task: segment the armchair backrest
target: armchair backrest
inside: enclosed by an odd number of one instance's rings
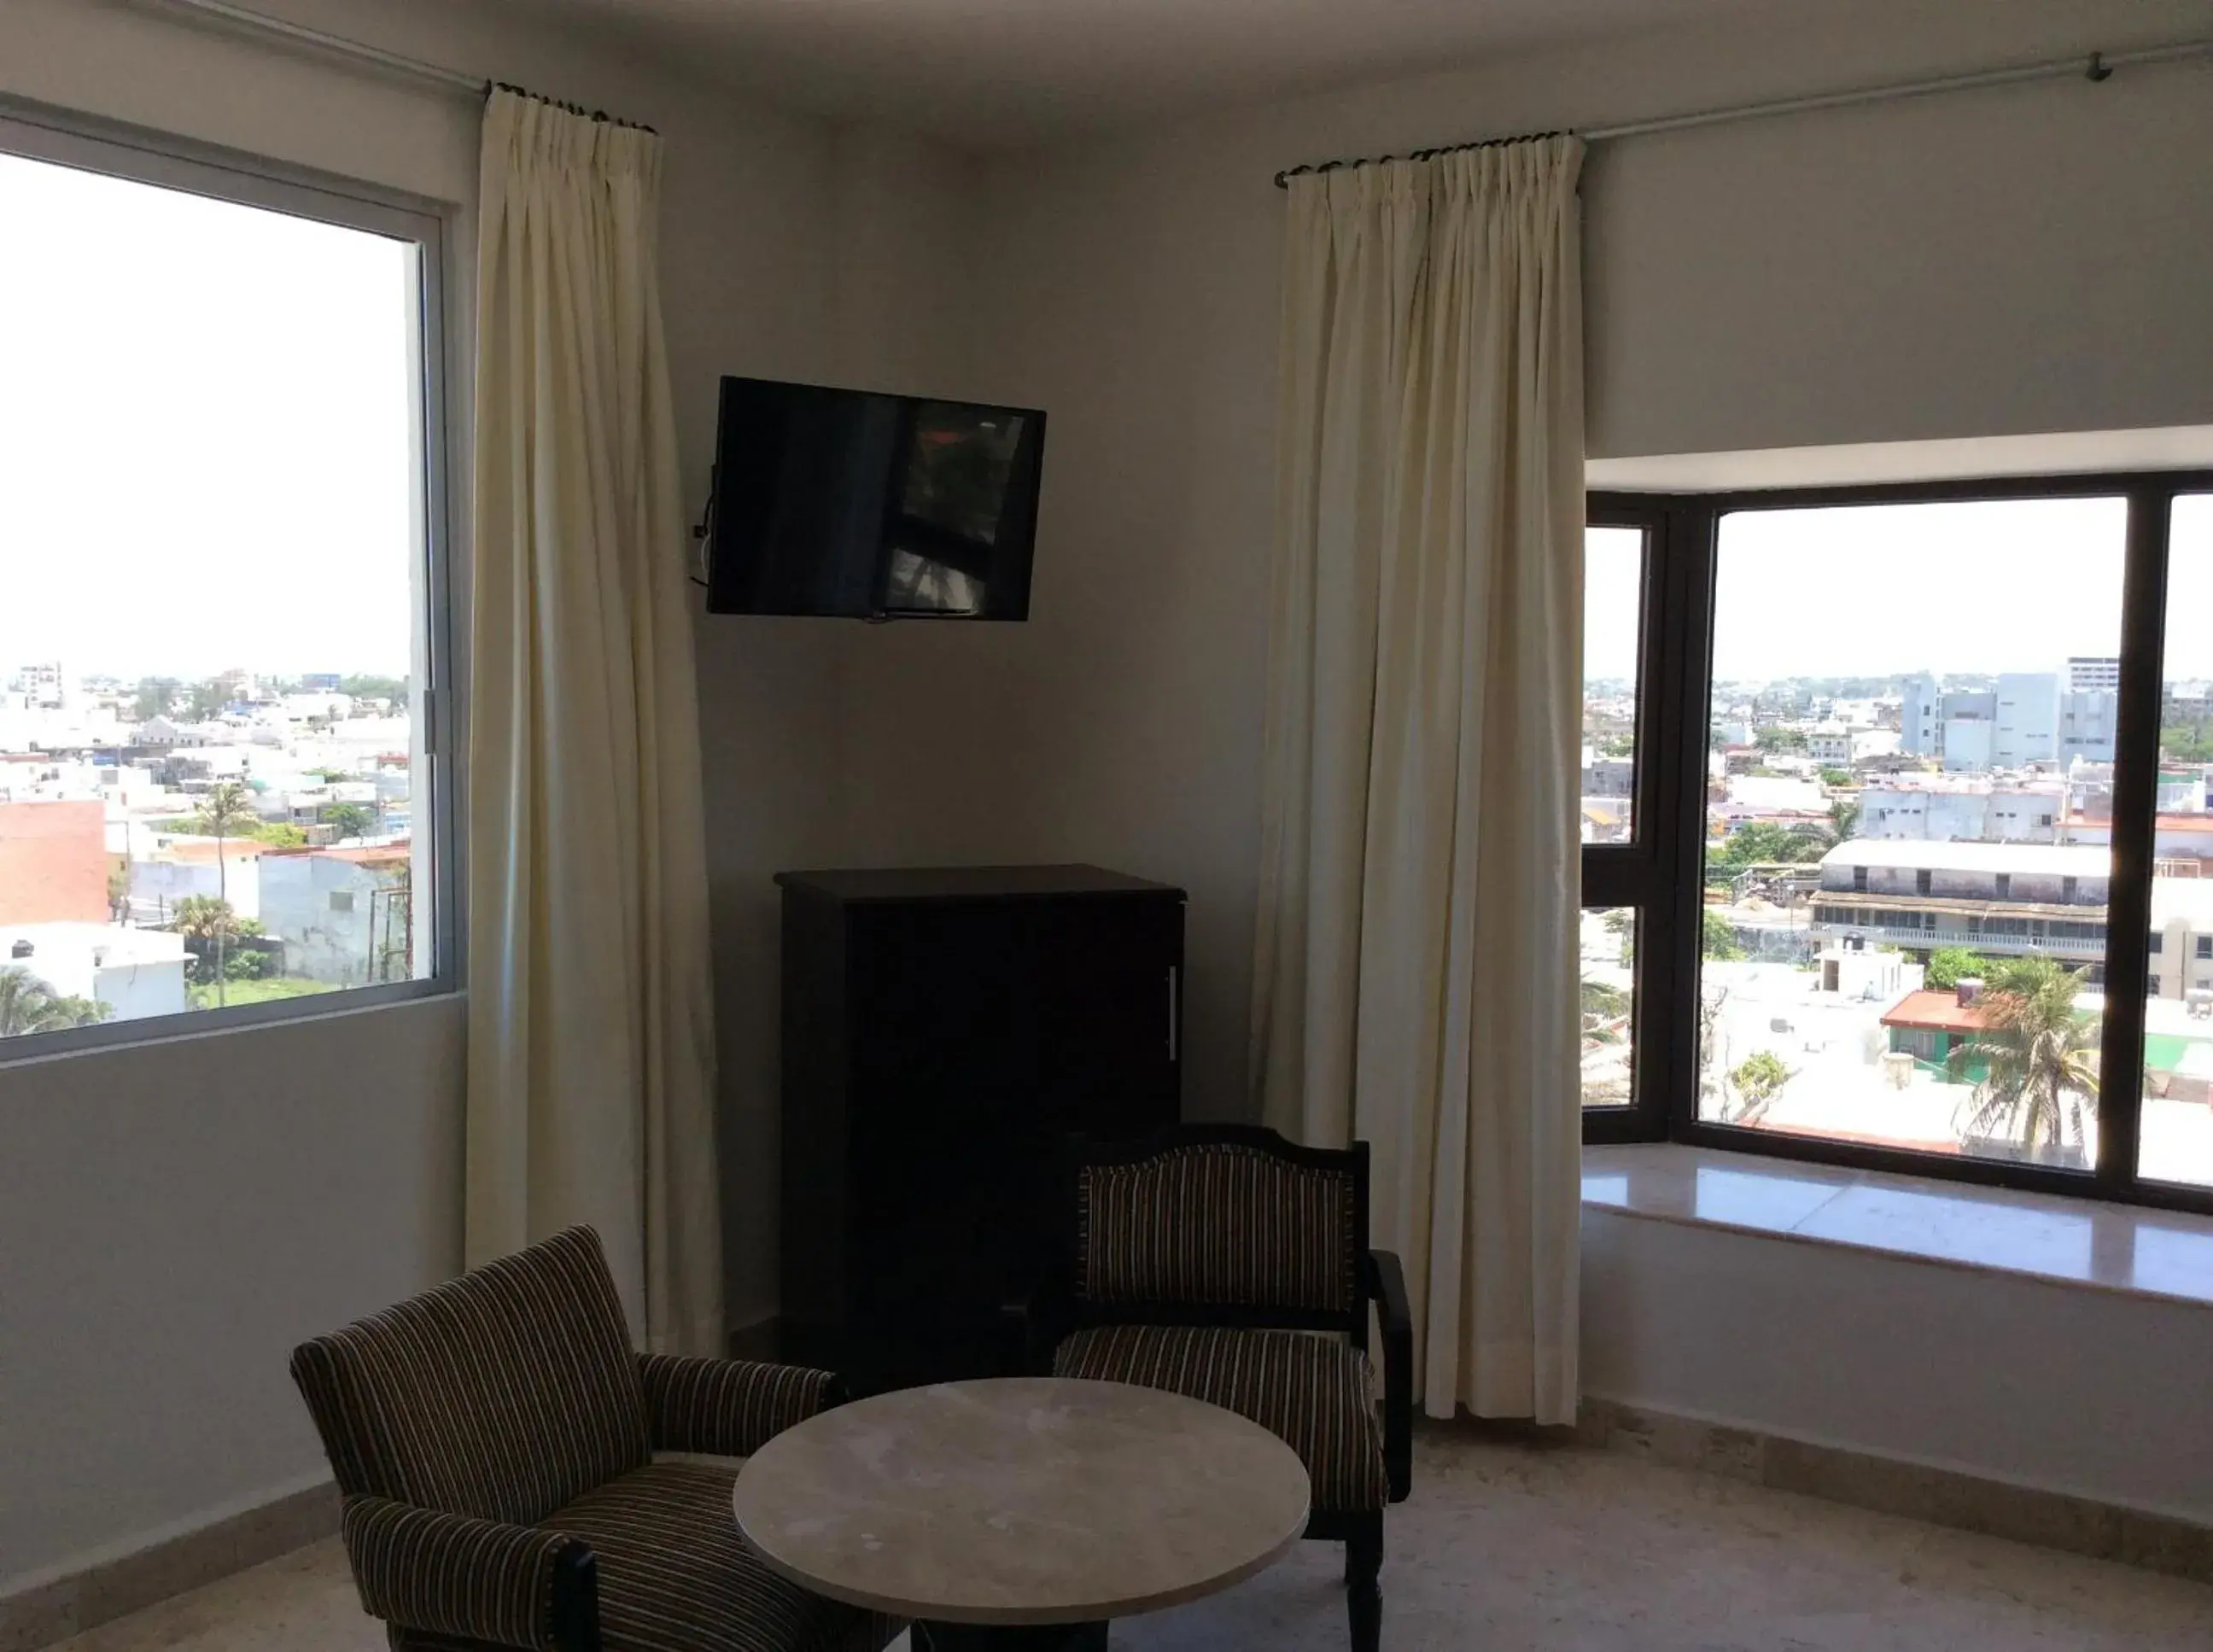
[[[1365,1319],[1359,1266],[1367,1244],[1369,1173],[1366,1143],[1343,1150],[1298,1147],[1272,1131],[1251,1126],[1192,1125],[1130,1143],[1071,1143],[1073,1229],[1069,1246],[1070,1306],[1080,1320],[1195,1320],[1353,1330]]]
[[[379,1495],[428,1509],[527,1525],[545,1518],[576,1497],[649,1460],[647,1413],[637,1364],[597,1234],[576,1227],[340,1330],[300,1345],[290,1369],[313,1415],[342,1492]]]

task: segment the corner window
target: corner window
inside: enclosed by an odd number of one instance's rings
[[[446,963],[443,625],[437,284],[441,225],[436,216],[341,189],[0,120],[0,212],[16,252],[0,264],[0,1058],[131,1036],[160,1024],[264,1021],[357,996],[433,990]]]
[[[1636,1089],[1625,1123],[1586,1113],[1587,1140],[1660,1139],[2143,1203],[2213,1210],[2213,667],[2197,621],[2213,608],[2213,476],[2196,472],[1658,497],[1594,496],[1593,521],[1650,521],[1648,632],[1637,696],[1660,713],[1639,747],[1637,843],[1656,856],[1662,881],[1647,889],[1622,861],[1598,894],[1599,850],[1585,848],[1586,901],[1620,907],[1635,893]],[[1592,1093],[1589,993],[1586,993],[1586,1098]],[[1586,978],[1596,952],[1586,916]]]

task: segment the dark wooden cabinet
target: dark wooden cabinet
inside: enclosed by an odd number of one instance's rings
[[[782,1356],[838,1370],[857,1392],[1000,1371],[1011,1348],[1003,1307],[1027,1295],[1049,1242],[1059,1143],[1073,1131],[1112,1138],[1151,1132],[1180,1118],[1184,892],[1094,867],[1046,867],[783,873]]]

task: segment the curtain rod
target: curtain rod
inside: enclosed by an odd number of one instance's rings
[[[139,3],[187,12],[216,25],[226,25],[242,34],[301,47],[370,67],[439,89],[483,98],[497,88],[600,121],[652,131],[652,128],[528,91],[521,87],[475,76],[220,0],[139,0]]]
[[[1735,106],[1587,129],[1577,134],[1548,131],[1476,140],[1412,151],[1409,155],[1337,160],[1295,166],[1275,174],[1276,186],[1287,189],[1290,178],[1380,163],[1398,159],[1425,160],[1447,154],[1561,135],[1580,135],[1588,143],[1851,107],[1876,104],[1945,93],[2079,76],[2096,83],[2107,80],[2117,69],[2213,55],[2213,39],[2198,39],[2117,53],[2099,52],[1947,76]]]

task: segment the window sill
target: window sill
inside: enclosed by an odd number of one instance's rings
[[[1838,1246],[1977,1271],[2009,1273],[2078,1288],[2213,1307],[2213,1218],[1734,1154],[1678,1144],[1588,1147],[1584,1150],[1582,1188],[1585,1207],[1655,1220],[1731,1229],[1798,1242]]]

